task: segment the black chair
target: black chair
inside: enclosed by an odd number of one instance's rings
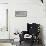
[[[24,36],[26,34],[32,35],[32,37],[28,40],[31,41],[32,46],[34,42],[38,42],[39,44],[39,38],[40,28],[40,24],[33,23],[31,24],[27,23],[27,31],[22,31],[22,34],[18,35],[20,36],[20,45],[22,41],[25,41]],[[28,39],[27,37],[26,41]]]

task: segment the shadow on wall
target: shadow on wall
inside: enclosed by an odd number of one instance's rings
[[[44,26],[40,25],[40,38],[42,41],[42,45],[45,46],[44,43],[43,31],[43,27]]]

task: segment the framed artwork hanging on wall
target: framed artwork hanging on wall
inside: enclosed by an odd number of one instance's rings
[[[15,11],[15,16],[18,17],[26,17],[27,15],[27,11]]]

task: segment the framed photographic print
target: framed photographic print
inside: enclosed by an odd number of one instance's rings
[[[27,15],[27,11],[15,11],[15,16],[18,17],[26,17]]]

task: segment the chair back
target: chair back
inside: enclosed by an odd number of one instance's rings
[[[33,23],[31,24],[27,23],[27,30],[30,35],[34,34],[35,35],[39,34],[40,30],[40,24]]]

